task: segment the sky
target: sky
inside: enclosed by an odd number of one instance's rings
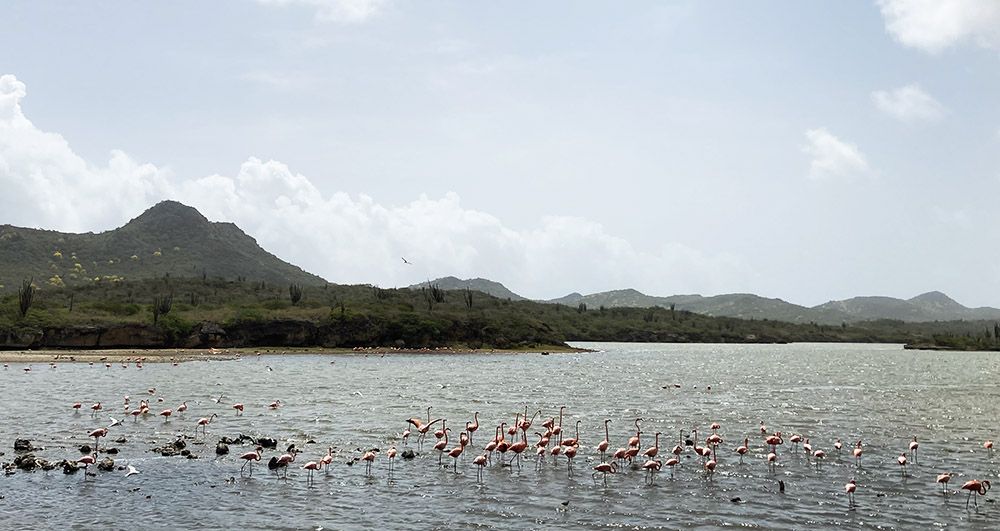
[[[160,200],[173,199],[196,207],[211,220],[235,222],[269,251],[333,282],[403,286],[447,275],[491,278],[532,299],[631,287],[653,295],[748,292],[808,305],[860,295],[912,296],[937,289],[970,306],[1000,305],[1000,1],[991,0],[880,0],[872,2],[629,2],[595,1],[503,2],[368,0],[182,0],[158,3],[13,1],[0,6],[0,223],[77,232],[99,232],[120,226]]]

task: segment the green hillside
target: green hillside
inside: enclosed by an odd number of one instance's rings
[[[78,234],[0,225],[0,292],[9,292],[16,289],[22,279],[32,278],[38,287],[83,286],[164,277],[242,278],[286,283],[321,284],[325,281],[277,258],[260,247],[255,240],[231,223],[212,223],[195,209],[172,201],[163,201],[121,227],[107,232]]]

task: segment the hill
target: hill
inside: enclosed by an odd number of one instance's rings
[[[15,290],[23,279],[32,278],[40,288],[82,285],[166,277],[204,277],[234,279],[238,278],[278,283],[321,284],[324,280],[278,258],[260,247],[255,240],[232,223],[211,222],[195,209],[174,201],[164,201],[152,207],[120,228],[100,233],[79,234],[0,225],[0,292]]]
[[[905,300],[888,297],[857,297],[839,301],[832,301],[815,307],[814,309],[841,312],[849,317],[845,320],[853,321],[877,319],[894,319],[909,322],[968,320],[993,320],[1000,319],[1000,310],[988,307],[976,308],[967,308],[941,292],[933,291]]]
[[[474,291],[478,291],[502,299],[508,299],[515,301],[527,300],[527,299],[513,292],[501,283],[481,278],[465,279],[461,279],[451,276],[447,276],[432,281],[415,284],[408,287],[408,289],[418,289],[434,285],[443,290],[450,291],[470,289]]]

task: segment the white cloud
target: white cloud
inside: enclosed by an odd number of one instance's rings
[[[945,108],[934,98],[916,84],[910,84],[891,91],[874,91],[871,95],[873,101],[878,109],[901,121],[909,123],[920,121],[935,121],[941,119],[946,113]]]
[[[930,53],[936,53],[969,39],[982,47],[1000,50],[1000,1],[994,0],[879,0],[878,3],[885,21],[886,29],[894,38],[904,45],[921,49]]]
[[[811,157],[809,176],[814,179],[851,178],[870,176],[872,171],[865,157],[855,145],[841,140],[823,128],[809,130],[805,133],[808,143],[801,149]]]
[[[278,6],[297,5],[314,8],[317,21],[326,22],[357,23],[366,21],[376,15],[385,7],[387,0],[255,0],[261,4]]]
[[[211,219],[235,222],[274,254],[336,282],[401,286],[449,274],[491,277],[528,296],[553,297],[573,291],[593,291],[631,286],[656,294],[697,291],[708,292],[731,291],[734,280],[745,278],[744,266],[736,256],[710,255],[681,244],[667,243],[656,249],[638,249],[625,239],[608,233],[600,223],[578,217],[548,217],[532,230],[513,230],[492,214],[464,207],[456,193],[439,198],[420,197],[403,205],[382,205],[369,197],[336,193],[325,196],[308,178],[273,160],[248,159],[234,176],[217,175],[181,180],[150,164],[139,164],[122,152],[113,152],[107,166],[93,166],[76,155],[60,135],[40,131],[23,115],[20,103],[26,88],[13,75],[0,77],[0,181],[2,222],[72,231],[103,230],[118,226],[161,199],[175,199],[195,207]],[[405,256],[415,265],[406,267],[399,257]]]

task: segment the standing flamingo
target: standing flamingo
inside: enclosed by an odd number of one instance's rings
[[[968,509],[969,499],[972,498],[973,494],[976,494],[976,498],[980,495],[985,495],[988,490],[990,489],[991,485],[989,480],[970,480],[963,484],[961,488],[963,490],[968,490],[969,494],[967,498],[966,509]],[[975,505],[978,510],[978,501],[976,500]]]
[[[186,401],[185,401],[175,409],[177,413],[181,413],[185,412],[188,408]]]
[[[102,404],[100,401],[91,406],[92,413],[91,415],[92,417],[96,416],[97,412],[103,409]]]
[[[863,453],[862,442],[861,440],[858,440],[852,452],[856,460],[856,464],[859,469],[861,466],[861,458]]]
[[[329,467],[333,461],[333,446],[328,447],[328,453],[322,457],[321,461],[328,476],[329,473]]]
[[[906,476],[906,472],[907,458],[905,453],[901,453],[899,457],[897,457],[897,461],[900,466],[902,476]]]
[[[232,405],[232,409],[236,410],[236,416],[241,416],[243,412],[245,407],[243,403],[236,403]]]
[[[574,447],[579,445],[579,427],[582,421],[578,420],[576,424],[576,433],[575,437],[571,438],[567,438],[562,441],[561,445],[565,447]]]
[[[170,421],[169,420],[169,418],[172,414],[173,413],[171,409],[164,409],[166,410],[161,411],[159,415],[164,417],[164,422]]]
[[[566,406],[561,406],[559,409],[559,420],[556,426],[552,428],[553,435],[560,435],[562,432],[563,412]]]
[[[371,476],[372,465],[375,459],[376,455],[377,449],[372,449],[363,454],[361,460],[366,463],[366,475]]]
[[[473,460],[473,464],[477,466],[477,478],[481,483],[483,471],[489,460],[489,457],[487,453],[478,456]]]
[[[639,422],[644,419],[640,418],[636,418],[634,422],[636,429],[636,435],[629,438],[628,443],[628,447],[634,447],[638,448],[640,445],[640,439],[641,431],[639,426]]]
[[[521,461],[520,456],[526,449],[528,445],[526,438],[525,432],[522,430],[522,439],[514,443],[509,447],[509,451],[513,452],[514,454],[509,463],[512,467],[513,460],[517,459],[519,471],[521,467]]]
[[[246,460],[241,468],[241,475],[242,477],[245,468],[249,467],[249,474],[252,478],[252,462],[261,460],[261,453],[263,449],[261,446],[257,446],[255,451],[247,452],[240,456],[240,459]]]
[[[647,449],[643,454],[647,458],[650,460],[654,459],[658,453],[659,444],[658,439],[662,432],[655,432],[655,439],[654,446]]]
[[[77,464],[83,464],[85,469],[84,476],[85,481],[88,474],[89,466],[96,463],[96,457],[93,455],[86,455],[77,460]]]
[[[748,453],[749,449],[748,444],[749,440],[746,436],[742,445],[733,450],[740,456],[740,464],[743,464],[743,456]]]
[[[936,479],[936,482],[942,485],[943,492],[947,496],[948,492],[947,486],[951,478],[956,474],[952,473],[945,473],[943,474],[939,474]]]
[[[913,440],[909,444],[909,451],[915,464],[917,460],[917,452],[919,445],[918,441],[916,436],[913,436]]]
[[[604,462],[605,458],[606,452],[610,444],[608,424],[611,422],[611,419],[607,419],[604,421],[606,436],[604,440],[600,442],[597,448],[601,455],[601,461]]]
[[[306,463],[300,468],[307,470],[307,485],[312,485],[313,481],[313,475],[315,471],[323,468],[322,461],[310,461]]]
[[[88,436],[95,439],[94,451],[95,455],[98,453],[98,446],[99,446],[98,442],[100,437],[106,437],[108,433],[108,428],[99,428],[90,432]]]
[[[849,498],[849,507],[853,507],[856,505],[854,496],[857,488],[856,479],[851,479],[845,486],[845,491]]]
[[[457,472],[457,460],[463,452],[464,446],[460,444],[452,449],[448,452],[449,457],[453,458],[453,469],[456,474]],[[520,467],[520,460],[519,465]]]
[[[197,421],[196,430],[197,434],[197,428],[199,425],[202,429],[204,436],[207,436],[207,426],[218,416],[215,412],[209,417],[205,418],[201,418]]]
[[[434,446],[434,450],[439,451],[439,467],[442,463],[442,459],[446,448],[448,444],[448,432],[450,432],[450,428],[446,428],[444,431],[444,435],[443,440],[437,442]]]
[[[613,463],[601,463],[593,467],[594,471],[595,471],[592,476],[596,482],[596,474],[603,474],[604,485],[607,486],[607,475],[617,473],[617,463],[611,462]]]
[[[983,448],[987,449],[989,458],[992,458],[994,444],[992,440],[988,440],[983,443]]]
[[[469,435],[469,443],[472,444],[472,439],[474,432],[479,429],[478,412],[477,410],[474,414],[474,420],[472,423],[466,422],[466,430]]]

